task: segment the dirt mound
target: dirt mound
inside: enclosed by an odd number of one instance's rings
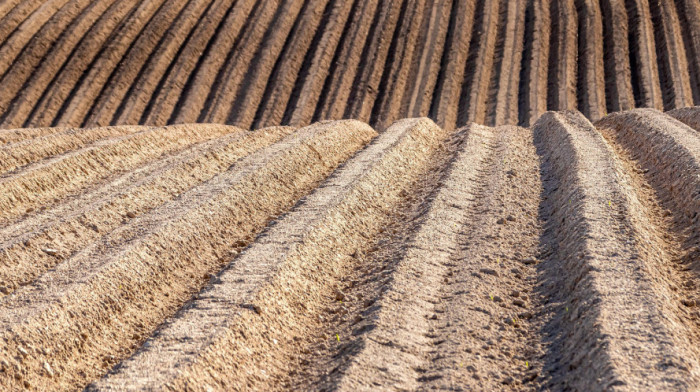
[[[139,124],[157,126],[178,123],[218,123],[250,128],[282,125],[301,126],[327,119],[356,118],[382,131],[399,118],[427,116],[449,131],[473,122],[491,126],[507,124],[529,126],[546,110],[577,109],[593,121],[611,112],[643,107],[667,110],[700,104],[700,5],[695,0],[611,0],[519,1],[497,0],[366,0],[156,0],[145,2],[133,0],[6,0],[0,6],[0,128],[65,126],[80,127]]]
[[[68,390],[185,390],[238,389],[275,390],[439,389],[459,387],[482,390],[506,388],[560,390],[690,388],[700,382],[700,337],[698,235],[700,136],[694,128],[700,108],[686,108],[665,114],[649,108],[611,114],[592,124],[578,111],[547,112],[529,129],[512,126],[490,127],[473,124],[450,132],[426,118],[398,120],[379,135],[367,124],[352,120],[318,123],[304,128],[276,127],[249,132],[230,126],[200,124],[162,127],[50,128],[3,130],[0,222],[0,385],[3,389]]]

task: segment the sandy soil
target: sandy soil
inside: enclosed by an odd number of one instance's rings
[[[3,131],[5,164],[0,183],[6,189],[0,234],[0,386],[7,390],[304,390],[691,390],[700,380],[700,313],[698,309],[698,202],[700,147],[698,107],[663,113],[649,108],[611,114],[592,124],[578,111],[545,112],[532,127],[471,125],[449,132],[426,118],[399,120],[380,135],[360,121],[321,122],[305,128],[273,127],[250,132],[230,126],[196,124],[161,127],[121,127]]]

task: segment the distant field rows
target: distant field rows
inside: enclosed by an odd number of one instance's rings
[[[233,125],[248,129],[279,125],[304,126],[320,120],[350,118],[364,121],[381,131],[398,118],[427,116],[447,130],[472,122],[491,126],[507,124],[529,126],[546,110],[577,109],[593,122],[608,113],[640,107],[668,110],[700,103],[700,3],[695,0],[432,0],[157,0],[142,2],[131,0],[7,0],[0,7],[0,128],[65,126],[158,125],[200,122]]]

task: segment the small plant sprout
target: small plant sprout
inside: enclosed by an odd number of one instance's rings
[[[527,361],[525,361],[525,365],[526,369],[529,368],[529,362]]]
[[[569,310],[568,306],[566,306],[565,311],[566,312],[570,311]]]
[[[611,201],[608,201],[608,206],[612,207],[611,206]]]
[[[339,334],[336,334],[336,338],[339,343],[340,341]]]
[[[494,297],[493,294],[491,294],[489,295],[491,300],[494,301]]]

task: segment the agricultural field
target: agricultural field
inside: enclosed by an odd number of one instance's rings
[[[700,385],[700,108],[700,47],[700,0],[0,0],[0,391],[556,391],[691,391]]]
[[[700,104],[700,3],[696,0],[168,0],[3,0],[0,9],[0,128],[83,127],[118,125],[160,125],[186,123],[220,123],[252,130],[276,125],[305,126],[322,120],[355,119],[383,130],[400,118],[428,117],[449,131],[467,124],[532,126],[544,111],[577,109],[594,122],[609,113],[643,107],[666,111]]]
[[[124,390],[430,390],[435,389],[648,390],[656,387],[687,391],[700,382],[699,232],[700,106],[663,113],[654,109],[637,109],[608,115],[593,124],[577,111],[546,112],[530,127],[469,125],[449,132],[427,118],[400,119],[380,133],[358,120],[325,121],[305,127],[268,127],[251,132],[225,125],[120,126],[82,129],[66,128],[0,130],[0,282],[0,389],[119,391]]]

